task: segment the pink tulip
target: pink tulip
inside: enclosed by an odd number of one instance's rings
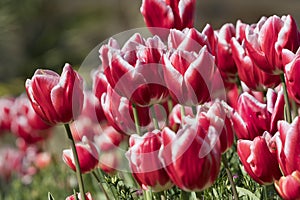
[[[269,144],[271,139],[271,135],[269,133],[265,132],[263,136],[259,136],[255,137],[253,141],[249,140],[245,140],[239,139],[237,145],[237,152],[246,172],[250,175],[251,178],[260,184],[266,185],[273,183],[274,180],[278,180],[280,178],[281,174],[277,160],[276,155],[271,152],[269,148]]]
[[[243,43],[241,44],[238,42],[236,38],[232,38],[231,41],[232,55],[234,60],[237,67],[239,79],[242,81],[251,89],[259,91],[263,91],[267,88],[273,88],[277,86],[280,82],[281,81],[279,75],[275,75],[269,74],[261,70],[255,63],[250,56],[248,52],[245,48]]]
[[[245,46],[249,55],[251,59],[259,68],[268,73],[275,74],[279,74],[284,72],[284,67],[282,57],[282,49],[288,49],[292,51],[292,52],[296,52],[298,48],[300,43],[299,32],[295,21],[291,15],[279,17],[275,15],[267,18],[263,16],[256,25],[251,27],[247,26],[245,30]]]
[[[142,38],[140,34],[136,33],[126,42],[124,46],[120,49],[117,41],[112,38],[110,39],[108,44],[101,47],[100,52],[100,56],[105,75],[109,84],[120,96],[125,97],[131,101],[131,102],[140,106],[148,106],[157,103],[165,102],[169,96],[168,91],[165,86],[161,66],[161,58],[166,49],[166,47],[158,36],[146,39]]]
[[[288,200],[299,200],[300,198],[300,173],[299,171],[295,171],[290,175],[286,176],[282,176],[279,181],[275,181],[275,187],[277,191],[283,199]]]
[[[145,22],[148,27],[158,27],[168,29],[176,28],[174,29],[182,30],[187,27],[192,29],[194,22],[194,13],[196,4],[196,0],[143,0],[142,5],[140,9],[143,16]],[[149,28],[154,34],[162,34],[158,30]]]
[[[290,124],[285,121],[279,121],[278,124],[278,133],[275,134],[274,139],[275,137],[277,155],[278,161],[281,169],[284,175],[290,175],[292,172],[297,170],[300,171],[300,148],[299,144],[300,140],[300,121],[298,117],[296,117],[291,124]]]
[[[130,145],[129,149],[126,154],[127,159],[129,160],[131,171],[134,177],[143,189],[151,189],[157,192],[165,190],[169,188],[173,185],[170,180],[168,175],[164,169],[158,157],[159,150],[161,146],[161,131],[155,130],[145,134],[141,137],[137,135],[132,135],[129,140]]]
[[[266,131],[270,132],[271,134],[275,134],[277,130],[277,121],[284,118],[284,102],[282,90],[277,94],[274,90],[269,89],[267,93],[267,102],[263,103],[258,100],[247,92],[241,94],[238,100],[237,107],[237,111],[231,110],[231,118],[233,122],[234,128],[239,139],[246,139],[251,140],[255,138],[256,136],[260,136]]]
[[[81,112],[83,101],[83,81],[77,72],[75,72],[69,64],[66,64],[60,77],[56,72],[48,70],[44,70],[38,69],[35,73],[32,79],[27,79],[26,84],[26,90],[29,98],[31,102],[32,106],[38,115],[46,122],[52,125],[59,123],[68,123],[72,121]]]
[[[196,105],[209,101],[211,97],[212,82],[214,74],[215,65],[214,64],[214,57],[210,54],[205,45],[198,54],[194,52],[190,52],[181,50],[177,50],[171,51],[164,55],[163,60],[164,67],[163,68],[164,76],[167,88],[168,88],[173,99],[183,105],[189,105],[187,106]]]
[[[120,96],[109,86],[107,89],[107,93],[102,94],[101,102],[104,112],[105,115],[108,121],[109,125],[113,126],[118,132],[129,135],[136,133],[136,129],[133,114],[132,105],[129,101],[129,100],[125,98]],[[142,107],[136,106],[137,112],[138,112],[139,122],[142,129],[143,129],[143,127],[149,124],[151,120],[149,116],[149,108],[147,107]]]
[[[76,148],[78,156],[79,163],[81,171],[81,173],[86,173],[94,169],[98,164],[98,152],[95,146],[92,142],[88,141],[84,141],[84,142],[76,144]],[[73,154],[71,149],[65,149],[67,150],[63,150],[63,160],[72,170],[76,171],[75,162]]]
[[[108,151],[113,149],[119,146],[120,143],[126,138],[124,134],[122,134],[117,131],[111,126],[102,126],[101,134],[94,135],[94,139],[93,137],[95,143],[100,150],[101,151]]]
[[[166,127],[162,133],[162,146],[160,150],[159,155],[164,167],[173,183],[181,189],[187,191],[201,191],[211,186],[217,178],[220,169],[221,155],[219,140],[220,128],[224,125],[217,117],[215,123],[221,123],[217,127],[210,125],[210,121],[206,118],[200,116],[196,119],[187,120],[186,124],[176,133]]]
[[[0,133],[4,131],[9,131],[10,129],[12,119],[11,118],[11,108],[14,104],[14,99],[12,98],[1,98],[0,101]]]

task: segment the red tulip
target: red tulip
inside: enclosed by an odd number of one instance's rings
[[[95,143],[100,150],[101,151],[108,151],[113,149],[119,146],[119,145],[126,137],[122,134],[121,134],[117,131],[111,126],[102,126],[101,134],[94,135],[94,139],[93,137]]]
[[[299,171],[295,171],[290,175],[281,177],[279,181],[275,181],[275,187],[277,191],[283,199],[290,200],[299,200],[300,198],[300,173]]]
[[[176,186],[185,191],[201,191],[211,186],[217,178],[220,169],[221,155],[219,140],[219,133],[215,127],[211,125],[208,119],[200,116],[196,119],[191,120],[187,120],[186,124],[175,133],[168,128],[165,128],[162,133],[162,146],[159,155],[162,162],[170,178]]]
[[[171,112],[168,117],[169,123],[169,127],[175,132],[177,132],[182,124],[182,115],[181,110],[182,105],[178,104],[176,104],[173,108]],[[185,112],[185,116],[195,117],[194,116],[194,115],[191,107],[189,107],[185,106],[184,108]]]
[[[207,50],[206,46],[204,46],[199,53],[177,50],[171,51],[163,57],[163,61],[164,65],[163,69],[166,85],[169,90],[172,97],[175,101],[183,105],[189,105],[187,106],[196,105],[209,101],[211,97],[212,80],[213,80],[215,66],[214,63],[214,58]]]
[[[259,91],[263,91],[267,88],[273,88],[277,86],[280,82],[280,77],[279,75],[275,75],[269,74],[261,70],[255,63],[251,58],[247,50],[246,48],[245,50],[244,44],[240,44],[237,40],[236,38],[232,38],[231,41],[232,55],[237,67],[238,73],[238,75],[241,81],[242,81],[251,89]]]
[[[233,122],[234,128],[239,139],[245,139],[252,140],[257,136],[261,136],[265,131],[269,132],[274,135],[277,130],[277,121],[283,119],[284,115],[284,102],[282,90],[277,94],[273,90],[269,89],[267,93],[267,103],[262,103],[253,96],[246,92],[241,94],[238,100],[237,107],[237,111],[231,110],[231,118]]]
[[[284,72],[284,66],[282,60],[282,49],[288,49],[296,53],[300,43],[299,32],[295,21],[290,15],[279,17],[275,15],[267,18],[263,16],[259,21],[256,26],[247,26],[245,32],[245,46],[251,59],[259,68],[268,73],[275,74],[279,74]]]
[[[118,152],[117,149],[113,149],[108,151],[102,152],[101,153],[99,159],[99,165],[98,165],[100,169],[109,174],[114,174],[120,165],[121,163],[119,162],[123,159],[120,156],[119,150]],[[122,157],[124,155],[123,153]]]
[[[168,29],[176,28],[174,29],[182,30],[187,27],[192,29],[194,22],[194,13],[196,4],[196,0],[143,0],[142,5],[140,9],[143,16],[145,22],[148,27],[158,27]],[[154,34],[161,34],[158,30],[149,28]]]
[[[271,135],[269,133],[265,132],[263,136],[259,136],[255,137],[253,141],[249,140],[245,140],[239,139],[237,145],[237,152],[246,172],[250,175],[251,178],[260,184],[264,184],[264,185],[273,183],[274,180],[278,180],[281,176],[281,174],[277,160],[276,155],[272,153],[269,149],[269,143],[271,139]]]
[[[300,121],[298,117],[296,117],[291,124],[290,124],[285,121],[279,121],[278,124],[278,133],[274,136],[276,143],[276,148],[278,161],[281,169],[284,175],[290,175],[292,172],[297,170],[300,171],[300,148],[299,144],[300,140]]]
[[[0,101],[0,134],[3,131],[9,131],[10,129],[12,119],[11,118],[11,108],[14,104],[14,99],[12,98],[1,98]]]
[[[215,31],[217,39],[217,66],[226,82],[236,82],[237,67],[232,56],[232,51],[230,42],[232,37],[235,37],[236,31],[234,25],[232,24],[227,23],[222,26],[219,31]]]
[[[88,141],[84,141],[84,142],[76,144],[76,149],[77,151],[80,168],[82,173],[86,173],[94,169],[98,164],[98,152],[95,146],[92,142]],[[65,149],[67,150],[63,150],[63,159],[66,164],[73,170],[76,171],[75,163],[73,154],[71,149]]]
[[[130,145],[129,149],[126,154],[127,159],[129,160],[131,171],[134,177],[143,189],[151,189],[157,192],[165,190],[169,188],[173,185],[169,178],[168,174],[166,172],[163,168],[158,156],[159,150],[161,146],[161,131],[155,130],[145,134],[141,137],[137,135],[132,135],[129,140]]]
[[[83,81],[77,72],[75,72],[69,64],[66,64],[60,77],[56,72],[48,70],[44,70],[38,69],[35,73],[31,80],[27,78],[26,85],[26,90],[29,98],[31,102],[32,106],[38,115],[46,122],[50,124],[54,125],[58,123],[68,123],[74,119],[81,112],[83,101]]]
[[[101,47],[100,52],[100,56],[105,75],[109,84],[120,96],[125,97],[131,101],[131,102],[140,106],[148,106],[157,103],[165,102],[169,96],[168,91],[165,86],[162,73],[161,60],[162,55],[166,51],[166,47],[160,39],[156,36],[146,39],[142,38],[140,34],[136,33],[125,44],[122,49],[119,48],[117,41],[111,38],[108,44]]]
[[[291,98],[298,103],[300,103],[300,82],[299,78],[300,74],[300,47],[296,55],[289,51],[289,54],[292,54],[292,58],[290,62],[289,63],[285,65],[285,75],[288,92]]]
[[[130,135],[136,133],[136,129],[133,114],[132,105],[129,101],[129,100],[125,98],[120,96],[109,86],[107,89],[107,93],[102,94],[101,102],[104,112],[105,115],[108,121],[109,125],[113,126],[117,131],[121,133]],[[147,107],[142,107],[136,106],[137,112],[138,112],[139,122],[141,127],[145,126],[149,124],[151,120],[149,116],[149,108]]]
[[[81,200],[81,196],[80,193],[77,193],[77,197],[74,196],[74,194],[71,195],[66,198],[66,200],[74,200],[78,199]],[[88,191],[85,195],[85,199],[88,200],[93,200],[93,199],[90,193]]]
[[[186,28],[181,31],[176,29],[171,29],[168,38],[168,48],[170,49],[174,49],[183,50],[191,52],[192,51],[198,53],[201,49],[203,46],[207,46],[208,52],[212,52],[210,44],[210,42],[205,34],[201,33],[194,28]],[[214,37],[213,32],[212,30],[212,36],[210,37]]]

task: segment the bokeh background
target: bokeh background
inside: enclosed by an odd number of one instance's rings
[[[45,0],[0,0],[0,96],[11,94],[16,95],[24,91],[24,83],[25,79],[31,77],[37,68],[47,68],[52,69],[60,73],[64,63],[68,62],[75,66],[80,66],[84,59],[93,48],[104,40],[113,35],[126,30],[145,26],[139,10],[141,4],[141,0],[87,0],[83,1],[77,0],[53,0],[49,1]],[[280,15],[291,14],[296,20],[299,25],[300,21],[300,0],[294,0],[204,0],[202,1],[198,0],[195,25],[200,31],[208,22],[216,29],[220,28],[224,23],[235,23],[239,19],[247,23],[254,23],[258,21],[261,16]]]

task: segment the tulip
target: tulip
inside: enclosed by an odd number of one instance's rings
[[[285,73],[287,88],[289,94],[291,98],[299,104],[300,102],[300,83],[299,79],[300,71],[300,47],[298,51],[295,55],[291,52],[288,53],[292,54],[292,59],[289,63],[285,65]]]
[[[63,69],[61,76],[54,72],[50,70],[44,70],[38,69],[35,73],[32,79],[27,79],[26,84],[25,83],[27,93],[33,107],[37,114],[46,122],[52,125],[59,123],[68,123],[72,121],[81,112],[83,101],[83,81],[77,72],[75,72],[69,64],[66,64]]]
[[[144,18],[145,23],[149,27],[158,27],[168,29],[176,28],[174,29],[182,30],[187,27],[192,29],[194,22],[194,13],[196,4],[196,0],[143,0],[140,10]],[[153,34],[159,34],[157,35],[163,34],[159,30],[150,28]]]
[[[275,75],[269,74],[261,70],[255,63],[250,56],[248,52],[245,48],[243,43],[241,44],[238,42],[236,38],[232,38],[231,41],[232,55],[237,67],[239,79],[242,81],[251,89],[259,91],[263,91],[267,88],[273,88],[277,86],[280,82],[280,77],[279,75]]]
[[[66,200],[74,200],[78,199],[81,200],[81,196],[80,193],[77,193],[77,194],[76,198],[74,194],[73,194],[67,197]],[[88,192],[86,193],[85,194],[85,200],[93,200],[93,199],[90,193]]]
[[[79,165],[82,173],[86,173],[94,169],[98,164],[98,152],[94,144],[86,139],[86,141],[84,138],[82,143],[77,143],[76,146],[77,153],[78,155]],[[63,150],[63,160],[72,170],[76,171],[74,157],[71,149],[65,149],[67,150]]]
[[[178,104],[176,104],[173,108],[171,112],[168,117],[169,123],[169,127],[175,132],[177,132],[182,124],[182,112],[181,114],[182,105]],[[185,116],[195,117],[194,116],[194,115],[191,107],[184,107],[185,112]]]
[[[271,152],[269,148],[269,144],[271,140],[271,135],[266,131],[263,136],[259,136],[255,137],[253,141],[249,140],[245,140],[239,139],[237,145],[237,152],[246,172],[250,175],[251,178],[260,184],[266,185],[274,182],[274,180],[278,180],[281,176],[281,172],[275,154]]]
[[[0,132],[4,131],[8,131],[10,130],[11,122],[12,121],[11,118],[10,114],[11,112],[11,108],[14,104],[14,99],[12,98],[1,98],[0,101]]]
[[[166,49],[166,48],[162,41],[156,36],[146,39],[142,38],[140,34],[136,33],[126,42],[122,49],[119,48],[117,41],[111,38],[108,44],[101,47],[100,52],[100,56],[102,63],[103,70],[109,84],[119,95],[128,99],[134,104],[141,106],[148,106],[157,103],[161,103],[167,100],[169,96],[168,91],[165,86],[161,66],[161,58]]]
[[[113,149],[119,146],[122,141],[126,138],[123,134],[121,134],[117,131],[111,126],[103,126],[103,128],[101,132],[101,134],[94,135],[94,139],[93,137],[95,143],[100,150],[101,151],[108,151]]]
[[[221,123],[218,127],[212,126],[207,118],[200,116],[195,119],[187,120],[186,124],[175,133],[167,127],[163,129],[162,136],[162,145],[159,154],[160,159],[172,182],[181,189],[187,191],[201,191],[211,186],[217,178],[220,169],[221,157],[219,138],[219,128],[223,126],[222,122],[216,118],[216,123]]]
[[[129,100],[125,98],[120,96],[109,86],[107,89],[107,93],[102,94],[101,102],[104,112],[105,115],[108,121],[109,125],[113,126],[117,131],[121,133],[130,135],[136,133],[135,123],[134,121],[132,105],[129,101]],[[147,107],[142,107],[136,106],[136,107],[138,114],[139,120],[139,124],[142,128],[150,123],[151,120],[149,116],[149,108]]]
[[[145,134],[141,137],[137,135],[132,135],[129,142],[130,146],[128,151],[126,152],[126,156],[129,161],[131,170],[134,177],[143,189],[151,189],[156,192],[162,191],[168,189],[173,185],[170,180],[168,175],[164,169],[158,157],[159,150],[161,146],[161,131],[155,130]]]
[[[285,121],[279,121],[278,124],[278,131],[275,135],[273,140],[277,143],[275,148],[277,152],[277,156],[280,167],[284,175],[289,175],[293,172],[297,170],[300,171],[300,148],[299,144],[300,140],[300,122],[299,117],[296,117],[291,124],[290,124]]]
[[[256,136],[260,136],[266,131],[270,132],[272,135],[276,133],[277,129],[276,125],[278,121],[284,119],[284,102],[282,90],[277,94],[274,90],[269,89],[267,93],[267,103],[262,103],[253,96],[246,92],[241,94],[238,100],[237,107],[237,111],[231,110],[231,117],[233,124],[235,130],[238,138],[241,139],[253,140]]]
[[[215,31],[217,39],[217,66],[226,82],[236,82],[237,68],[232,55],[232,51],[230,42],[232,37],[235,37],[236,31],[234,25],[232,24],[227,23],[220,28],[220,30],[216,31]]]
[[[170,51],[163,57],[163,61],[164,67],[163,66],[164,78],[167,86],[173,99],[183,105],[191,106],[200,104],[209,101],[211,93],[212,83],[214,72],[214,58],[208,51],[205,45],[197,55],[195,52],[190,52],[179,50]]]
[[[277,191],[283,199],[290,200],[299,200],[300,198],[300,172],[298,171],[294,171],[292,174],[285,177],[281,177],[279,181],[275,181],[275,187]]]
[[[268,73],[273,74],[280,74],[284,72],[284,67],[282,57],[282,50],[285,49],[291,50],[292,52],[296,52],[298,48],[300,43],[299,32],[295,21],[291,15],[279,17],[275,15],[267,18],[263,16],[259,21],[256,26],[247,26],[245,30],[245,46],[248,52],[251,59],[259,68]]]
[[[205,34],[200,32],[194,28],[186,28],[181,31],[176,29],[171,29],[168,38],[168,48],[171,49],[176,49],[183,50],[191,52],[192,51],[198,53],[201,49],[203,46],[207,46],[208,51],[211,53],[212,51],[211,47],[210,42]],[[209,33],[211,32],[207,31],[208,33],[206,34],[211,34],[210,37],[214,37],[214,33]]]

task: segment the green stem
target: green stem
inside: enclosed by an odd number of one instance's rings
[[[190,192],[187,192],[183,190],[181,190],[180,200],[189,200],[190,198]]]
[[[141,135],[141,132],[139,119],[137,109],[135,104],[132,104],[133,113],[134,117],[135,125],[137,134],[140,135]]]
[[[181,115],[182,127],[184,124],[184,119],[186,114],[185,109],[185,108],[182,104],[181,107]]]
[[[192,110],[194,116],[196,117],[197,113],[197,107],[195,106],[191,106]]]
[[[150,190],[146,190],[144,191],[145,193],[146,200],[152,200],[152,191]]]
[[[153,104],[150,108],[151,116],[154,124],[154,128],[159,130],[159,126],[157,118],[154,107],[154,106]]]
[[[107,200],[111,200],[110,199],[102,183],[103,183],[100,178],[99,178],[95,172],[96,171],[92,171],[92,175],[94,176],[98,183],[100,187],[100,188],[103,192]]]
[[[263,185],[264,195],[264,199],[267,200],[268,200],[267,190],[267,186],[265,185]]]
[[[110,190],[115,200],[119,198],[117,198],[118,196],[116,192],[111,186],[111,185],[106,182],[108,187]],[[97,170],[100,177],[100,179],[105,180],[104,177],[104,176],[102,171],[99,167],[98,170]]]
[[[75,142],[72,135],[69,124],[64,124],[64,126],[66,130],[73,154],[74,158],[76,171],[76,175],[79,187],[80,195],[81,195],[81,199],[86,200],[85,195],[84,186],[81,171],[78,156],[75,144]]]
[[[239,199],[237,191],[235,184],[233,180],[233,178],[232,174],[228,165],[227,159],[225,154],[223,154],[222,157],[222,161],[224,165],[228,178],[228,179],[230,183],[234,198],[234,200],[238,200]]]
[[[285,106],[285,112],[286,120],[289,124],[290,123],[292,122],[291,111],[288,95],[285,79],[284,74],[281,74],[280,76],[282,84],[284,94]]]

